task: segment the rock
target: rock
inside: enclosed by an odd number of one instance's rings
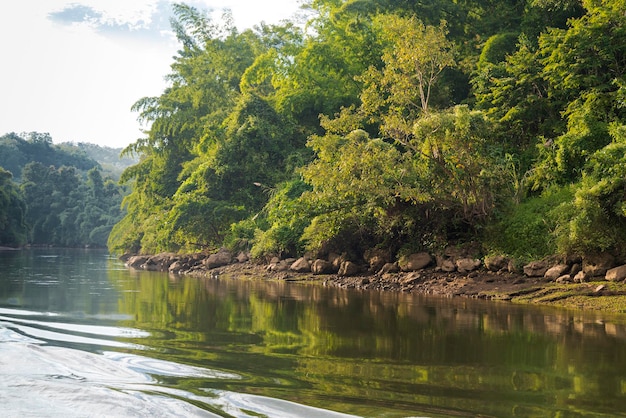
[[[582,266],[578,263],[574,263],[571,268],[570,271],[570,275],[573,277],[577,275],[581,270],[582,272]]]
[[[615,263],[615,259],[611,254],[605,253],[588,256],[583,260],[583,270],[587,275],[591,277],[595,277],[604,276],[608,270],[614,267]]]
[[[370,265],[370,270],[375,272],[380,270],[385,264],[391,261],[391,256],[388,250],[376,249],[371,249],[366,251],[364,255],[364,260]]]
[[[244,263],[250,260],[250,256],[246,253],[242,251],[237,255],[236,260],[240,263]]]
[[[517,264],[515,260],[509,260],[507,267],[508,272],[511,273],[515,274],[520,273],[520,271]]]
[[[321,259],[316,259],[311,265],[311,272],[315,274],[329,274],[334,272],[335,271],[333,265],[330,261],[328,261]]]
[[[608,281],[615,281],[613,282],[621,281],[625,279],[626,279],[626,265],[622,265],[608,270],[606,273],[605,279]]]
[[[457,268],[456,264],[450,259],[446,259],[441,262],[441,266],[440,267],[443,272],[454,272]]]
[[[181,261],[176,261],[170,265],[168,269],[168,272],[171,273],[176,274],[184,270],[184,263]]]
[[[456,267],[460,274],[461,273],[465,273],[473,271],[477,269],[481,265],[481,261],[477,259],[465,258],[456,261]]]
[[[279,260],[276,262],[270,263],[267,268],[268,271],[277,272],[282,272],[287,271],[289,270],[291,266],[296,260],[292,258],[287,259],[283,260]],[[273,258],[272,261],[276,261]]]
[[[555,280],[556,283],[568,283],[572,281],[572,279],[570,275],[569,274],[565,274],[565,275],[560,276],[557,278]]]
[[[328,256],[328,261],[332,263],[334,271],[338,271],[341,265],[345,260],[346,262],[345,257],[335,253],[330,253]]]
[[[397,263],[387,263],[379,270],[378,274],[383,275],[392,273],[396,273],[400,271],[399,267]]]
[[[416,272],[411,272],[413,273],[410,273],[405,277],[401,280],[402,285],[408,285],[416,283],[422,280],[422,278],[420,274]]]
[[[465,251],[461,248],[456,246],[449,246],[444,249],[444,256],[450,258],[454,259],[461,258],[465,257],[466,255]]]
[[[233,258],[232,254],[229,250],[221,249],[216,253],[212,254],[203,261],[204,266],[208,269],[211,269],[227,265],[231,263]]]
[[[401,270],[406,272],[411,271],[416,271],[427,267],[431,264],[433,260],[431,255],[425,252],[419,252],[421,253],[410,254],[412,255],[402,257],[398,263]]]
[[[581,270],[575,276],[574,274],[573,281],[576,283],[584,283],[589,281],[589,278],[585,272]]]
[[[355,263],[350,261],[344,261],[341,265],[339,269],[338,274],[340,276],[346,277],[353,276],[359,274],[360,270],[359,266]]]
[[[606,289],[607,287],[606,285],[602,284],[603,285],[599,285],[594,289],[594,293],[599,293]]]
[[[140,269],[141,265],[145,264],[146,262],[149,258],[148,256],[131,256],[127,261],[125,264],[127,267],[135,269]]]
[[[544,278],[548,279],[549,280],[555,280],[558,278],[562,276],[569,270],[569,266],[566,264],[558,264],[548,269],[544,274]]]
[[[494,256],[490,256],[485,258],[484,263],[485,267],[490,271],[496,272],[507,268],[509,263],[509,259],[501,255],[496,255]]]
[[[523,267],[524,274],[529,277],[543,277],[548,269],[547,263],[544,261],[535,261],[528,264]]]
[[[311,272],[311,264],[309,260],[304,257],[301,257],[292,263],[289,268],[292,271],[299,273],[304,273]]]
[[[155,263],[153,259],[149,258],[148,258],[145,263],[140,266],[139,268],[143,270],[150,271],[159,271],[159,266]]]

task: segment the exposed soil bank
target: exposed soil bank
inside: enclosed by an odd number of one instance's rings
[[[626,313],[626,284],[622,282],[611,282],[603,280],[584,283],[557,283],[540,278],[531,278],[524,275],[505,272],[493,272],[482,270],[474,271],[467,274],[442,272],[435,269],[425,269],[417,272],[395,273],[380,275],[365,275],[350,277],[341,277],[335,274],[315,275],[311,273],[279,272],[268,271],[265,265],[246,262],[231,264],[209,270],[199,270],[190,274],[195,276],[269,279],[307,282],[312,281],[339,287],[379,291],[397,291],[451,297],[462,297],[550,305],[579,309],[596,310],[615,313]]]

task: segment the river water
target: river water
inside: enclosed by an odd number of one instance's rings
[[[131,271],[101,250],[26,250],[0,253],[0,415],[4,417],[167,417],[179,416],[260,417],[399,417],[420,416],[567,417],[626,416],[626,317],[489,302],[339,289],[279,281],[180,278],[158,273]]]

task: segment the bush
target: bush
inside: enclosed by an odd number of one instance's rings
[[[539,259],[557,252],[557,243],[555,232],[566,213],[567,205],[571,202],[574,195],[572,187],[556,187],[546,190],[542,195],[529,198],[518,205],[512,204],[496,222],[485,230],[485,245],[488,252],[504,254],[520,259]]]

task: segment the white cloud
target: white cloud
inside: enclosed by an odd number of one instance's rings
[[[178,45],[164,33],[169,30],[169,16],[165,7],[169,1],[141,0],[28,0],[17,2],[0,2],[0,53],[3,57],[0,69],[0,135],[10,132],[49,132],[55,141],[83,141],[118,147],[126,146],[141,136],[140,126],[130,108],[141,97],[159,95],[165,86],[164,80]],[[275,22],[290,17],[297,8],[297,0],[280,0],[269,2],[254,0],[203,0],[189,3],[199,8],[216,9],[231,8],[236,23],[240,28],[249,27],[262,21]]]

